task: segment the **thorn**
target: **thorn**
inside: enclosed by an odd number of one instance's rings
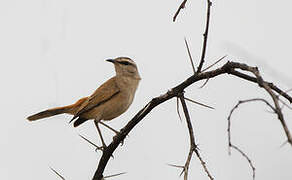
[[[177,96],[177,111],[180,121],[181,123],[182,121],[182,120],[179,109],[179,98]]]
[[[214,63],[209,66],[203,70],[201,71],[203,72],[209,69],[221,61],[226,57],[228,56],[226,55],[225,55],[222,57]]]
[[[172,166],[173,167],[182,169],[182,171],[179,176],[180,178],[181,176],[185,171],[185,166],[177,165],[171,164],[167,164],[168,166]]]
[[[166,165],[178,168],[183,168],[184,170],[184,166],[171,164],[168,164]]]
[[[103,178],[105,179],[117,176],[122,175],[127,173],[128,172],[124,172],[116,174],[112,175],[106,176]]]
[[[95,148],[96,153],[98,149],[99,150],[103,151],[104,149],[104,147],[100,147],[95,144],[83,136],[79,134],[79,136],[90,144],[94,146],[96,149]]]
[[[206,107],[212,109],[216,109],[212,107],[198,102],[188,98],[184,97],[184,99],[196,104]]]
[[[55,174],[63,180],[65,180],[65,178],[61,175],[54,169],[51,167],[49,167]]]
[[[280,148],[284,147],[287,143],[288,145],[288,140],[285,141],[285,142],[280,145]]]
[[[185,166],[179,176],[180,178],[182,175],[185,171]]]
[[[190,61],[191,61],[191,63],[194,74],[196,73],[195,68],[194,66],[192,57],[190,51],[186,38],[184,38],[184,39],[187,49]]]
[[[208,77],[207,79],[202,86],[198,87],[200,88],[203,88],[208,82],[210,78]]]

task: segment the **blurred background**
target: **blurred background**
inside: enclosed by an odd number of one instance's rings
[[[198,67],[201,52],[206,14],[206,0],[188,1],[186,5],[177,18],[177,22],[173,23],[172,18],[180,4],[180,0],[145,1],[126,0],[122,1],[70,0],[1,0],[0,5],[0,57],[1,107],[0,148],[0,179],[10,180],[19,179],[59,179],[48,167],[52,167],[69,180],[92,179],[102,152],[95,152],[93,147],[78,136],[79,133],[96,143],[100,144],[93,122],[88,122],[79,128],[74,128],[68,123],[71,117],[66,114],[31,123],[26,120],[27,116],[48,108],[70,104],[82,97],[90,95],[95,89],[114,74],[113,66],[104,59],[122,56],[128,56],[135,60],[138,65],[142,79],[133,103],[127,112],[109,123],[113,127],[120,129],[145,105],[154,97],[164,93],[190,76],[192,71],[184,41],[184,36],[188,41],[195,63]],[[292,88],[291,59],[292,26],[290,9],[292,2],[287,0],[276,1],[250,0],[240,1],[227,0],[213,2],[205,68],[224,55],[229,55],[226,59],[214,68],[218,67],[228,60],[240,62],[259,67],[264,79],[271,81],[284,90]],[[227,117],[232,107],[240,100],[258,97],[266,98],[271,102],[266,92],[254,84],[228,75],[223,75],[210,80],[203,89],[198,88],[204,83],[200,81],[186,89],[186,97],[217,108],[212,110],[188,103],[197,141],[201,154],[213,176],[218,180],[243,180],[252,179],[252,173],[248,163],[238,152],[232,151],[232,155],[228,157],[227,138]],[[119,147],[106,168],[105,175],[123,172],[128,173],[112,179],[124,180],[129,179],[149,180],[154,179],[183,179],[179,177],[181,171],[166,164],[184,165],[189,148],[189,138],[185,121],[180,122],[176,112],[176,100],[172,99],[156,108],[130,133],[123,146]],[[233,142],[248,154],[256,168],[256,179],[275,180],[273,179],[292,180],[292,150],[289,145],[279,148],[286,139],[284,132],[276,115],[270,113],[268,107],[258,102],[243,105],[234,112],[232,120],[232,134]],[[208,179],[195,155],[191,161],[189,178],[204,180]],[[289,127],[292,131],[292,112],[287,107],[283,111]],[[109,144],[114,134],[106,129],[102,130]]]

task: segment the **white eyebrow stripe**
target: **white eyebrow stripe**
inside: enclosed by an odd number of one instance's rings
[[[127,62],[132,65],[136,66],[136,63],[132,60],[129,58],[124,57],[122,58],[118,58],[115,60],[119,63]]]

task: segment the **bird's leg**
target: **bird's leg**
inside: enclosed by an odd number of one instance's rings
[[[100,121],[99,123],[108,128],[117,134],[116,135],[115,137],[114,135],[113,139],[115,140],[115,139],[118,134],[119,136],[120,132],[114,129],[108,125]],[[121,145],[123,145],[124,141],[121,141]],[[127,136],[128,136],[128,135],[127,134]]]
[[[107,147],[102,136],[102,134],[98,124],[99,122],[96,120],[94,120],[94,122],[98,132],[101,139],[103,148],[106,148]]]
[[[114,129],[108,125],[100,121],[99,123],[111,130],[117,134],[120,134],[120,132]]]

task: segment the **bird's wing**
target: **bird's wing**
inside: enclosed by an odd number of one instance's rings
[[[87,112],[92,109],[106,102],[116,95],[120,92],[120,90],[116,83],[115,78],[116,77],[113,77],[100,86],[91,96],[89,96],[87,100],[81,105],[79,109],[70,122],[82,114],[82,113]]]

